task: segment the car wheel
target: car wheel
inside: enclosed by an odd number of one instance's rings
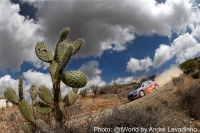
[[[145,96],[145,92],[143,91],[141,91],[139,92],[140,96],[141,97]]]

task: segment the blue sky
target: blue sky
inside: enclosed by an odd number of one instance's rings
[[[92,1],[88,0],[64,0],[60,1],[48,0],[0,0],[0,47],[1,45],[0,54],[0,89],[0,96],[5,88],[9,86],[16,88],[18,85],[18,76],[23,74],[25,90],[28,90],[31,84],[38,86],[44,84],[50,88],[52,88],[51,79],[48,73],[48,64],[39,60],[35,54],[34,49],[37,42],[42,41],[49,45],[53,52],[60,32],[66,26],[71,29],[68,39],[74,41],[78,38],[85,38],[85,44],[77,54],[73,56],[70,62],[64,70],[79,70],[85,72],[88,76],[89,81],[86,87],[93,85],[103,86],[107,84],[111,84],[115,79],[118,84],[125,84],[136,80],[140,78],[156,74],[160,74],[175,67],[182,62],[188,59],[199,55],[200,49],[200,1],[198,0],[144,0],[110,0],[106,1],[96,0]],[[61,86],[63,94],[71,89],[62,84]]]

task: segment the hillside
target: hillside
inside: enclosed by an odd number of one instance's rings
[[[147,129],[151,132],[173,132],[175,129],[178,132],[196,132],[200,132],[200,123],[197,118],[200,116],[193,116],[192,118],[190,109],[182,106],[183,95],[186,95],[187,90],[191,89],[190,85],[195,84],[199,84],[200,80],[198,79],[193,79],[192,77],[183,75],[178,78],[174,78],[173,82],[168,82],[165,86],[158,88],[150,93],[148,93],[145,97],[129,102],[127,100],[127,94],[132,90],[132,86],[122,86],[120,90],[119,97],[115,94],[99,94],[95,96],[91,93],[83,98],[79,97],[79,98],[75,104],[66,109],[66,120],[67,118],[66,127],[67,127],[65,131],[58,131],[61,132],[72,132],[76,133],[87,132],[94,132],[94,127],[112,128],[112,132],[114,129],[114,127],[128,127],[130,128],[135,127],[141,129],[142,128]],[[12,133],[16,132],[21,133],[23,126],[26,122],[19,112],[16,106],[12,108],[2,109],[0,115],[0,133]],[[49,116],[46,120],[54,121],[53,116]],[[98,129],[98,132],[103,132],[103,130]],[[199,107],[196,112],[199,112]],[[143,132],[141,131],[135,131],[136,132]]]

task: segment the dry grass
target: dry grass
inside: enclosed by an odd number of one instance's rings
[[[191,117],[197,120],[199,120],[200,118],[200,83],[198,82],[196,83],[190,84],[188,88],[186,90],[181,96],[180,98],[180,102],[183,107],[183,109],[189,110],[188,111]]]

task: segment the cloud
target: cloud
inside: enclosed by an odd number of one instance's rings
[[[158,34],[158,35],[171,37],[172,33],[175,32],[178,34],[183,33],[186,31],[188,25],[197,19],[193,10],[192,9],[193,3],[189,0],[175,0],[166,0],[165,3],[157,3],[153,0],[143,0],[145,1],[138,0],[114,1],[115,4],[113,6],[113,1],[79,1],[61,1],[57,2],[51,1],[41,1],[39,2],[34,0],[28,3],[34,5],[38,9],[36,14],[38,18],[38,24],[43,28],[42,33],[44,36],[46,43],[53,47],[56,40],[60,31],[63,27],[68,26],[71,28],[71,33],[69,37],[73,41],[82,36],[86,41],[84,46],[74,57],[101,56],[105,50],[120,51],[125,50],[127,46],[126,43],[134,40],[135,37],[134,34],[143,35],[147,35]],[[27,2],[27,0],[22,0],[20,1]]]
[[[177,57],[176,62],[180,64],[181,63],[187,59],[192,58],[200,51],[200,45],[192,35],[188,33],[183,34],[185,35],[181,35],[173,41],[173,45],[172,43],[171,48],[175,53],[176,57]]]
[[[147,71],[149,71],[149,67],[152,66],[152,60],[148,57],[145,58],[140,60],[134,58],[130,58],[130,61],[128,62],[126,68],[127,66],[127,71],[129,71],[133,73],[137,72],[138,71],[144,71],[142,70]]]
[[[174,54],[170,46],[164,44],[160,44],[162,45],[159,45],[159,49],[158,47],[155,52],[153,66],[157,68],[158,68],[164,63],[170,59],[174,56]]]
[[[0,3],[0,15],[2,16],[0,20],[0,35],[1,33],[0,40],[0,48],[1,46],[0,53],[0,71],[4,71],[10,68],[13,71],[20,71],[20,67],[23,62],[26,61],[30,61],[37,67],[41,67],[44,65],[37,58],[34,51],[34,47],[37,42],[38,41],[43,40],[43,37],[41,37],[41,34],[37,32],[41,27],[32,19],[27,18],[19,14],[20,8],[18,4],[14,4],[7,0],[1,0]]]
[[[135,34],[140,35],[147,35],[158,34],[158,35],[171,37],[172,33],[175,32],[178,34],[184,34],[189,24],[196,22],[199,22],[199,11],[194,12],[192,1],[188,0],[167,0],[163,3],[157,3],[153,0],[143,0],[145,1],[138,0],[114,1],[114,6],[112,1],[97,0],[95,1],[84,1],[80,0],[68,1],[47,1],[43,0],[39,1],[33,0],[28,1],[26,0],[19,0],[23,3],[27,2],[37,8],[36,16],[36,20],[30,19],[19,14],[20,8],[19,4],[14,4],[7,0],[0,0],[0,15],[3,16],[0,21],[0,35],[1,33],[0,42],[0,59],[1,71],[4,71],[10,68],[13,71],[20,71],[20,65],[25,61],[30,62],[38,68],[47,68],[46,64],[41,62],[36,56],[34,52],[35,44],[40,41],[43,41],[52,48],[55,48],[55,44],[58,38],[60,30],[66,26],[71,28],[69,39],[73,41],[82,36],[86,41],[84,47],[74,56],[75,58],[93,56],[101,56],[105,50],[118,51],[124,51],[127,47],[127,42],[132,42],[135,38]],[[196,26],[193,35],[197,36],[199,32],[198,26]]]
[[[179,64],[183,62],[188,59],[192,58],[200,52],[200,43],[198,43],[196,39],[190,34],[189,33],[185,33],[185,34],[178,36],[170,45],[162,44],[158,46],[160,47],[155,50],[154,60],[153,61],[148,57],[139,60],[134,58],[131,58],[129,62],[127,64],[127,71],[129,71],[133,73],[135,73],[138,71],[144,71],[148,72],[150,67],[158,68],[166,62],[175,56],[176,58],[176,63]]]
[[[4,96],[4,90],[8,87],[12,87],[17,93],[18,89],[18,80],[12,79],[10,75],[6,75],[0,78],[0,89],[1,87],[0,92],[0,96]]]
[[[35,85],[38,90],[40,86],[43,85],[44,85],[51,90],[51,93],[53,88],[51,77],[49,73],[46,74],[39,72],[31,70],[27,70],[29,71],[23,73],[24,79],[25,79],[26,87],[25,85],[25,90],[29,90],[32,84],[34,84]],[[61,83],[61,87],[60,85],[62,96],[63,96],[68,93],[68,92],[72,90],[71,88],[67,86],[62,82]]]
[[[84,88],[89,88],[93,85],[98,85],[96,86],[102,87],[106,85],[106,83],[102,80],[100,76],[97,76],[89,80],[87,84]]]
[[[158,84],[160,88],[161,87],[172,80],[173,77],[178,77],[181,73],[182,75],[182,72],[177,66],[173,65],[172,64],[170,68],[163,71],[160,75],[155,78],[155,80]]]
[[[132,82],[136,82],[136,79],[132,76],[130,77],[117,78],[116,80],[113,80],[109,83],[112,84],[114,83],[114,81],[118,84],[122,84],[120,85],[126,84],[130,84]]]
[[[99,63],[96,61],[92,60],[88,62],[87,63],[82,65],[79,69],[79,70],[83,72],[87,75],[89,79],[91,79],[95,77],[100,74],[101,74],[102,71],[99,69],[98,70]]]
[[[102,71],[98,68],[99,64],[97,61],[93,60],[92,60],[88,62],[87,63],[82,65],[79,70],[80,71],[84,72],[87,76],[88,78],[88,82],[86,86],[83,88],[88,88],[93,85],[96,85],[101,87],[106,85],[106,82],[102,80],[100,76],[98,75],[102,73]]]

